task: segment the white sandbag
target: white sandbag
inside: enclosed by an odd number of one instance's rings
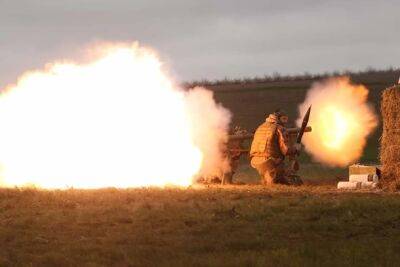
[[[362,182],[361,184],[361,188],[364,189],[372,189],[377,188],[378,183],[376,182]]]
[[[361,182],[346,182],[342,181],[338,183],[337,188],[340,189],[346,189],[350,190],[361,189]]]
[[[377,183],[378,181],[378,175],[374,174],[353,174],[349,176],[349,181],[352,182],[372,182]]]

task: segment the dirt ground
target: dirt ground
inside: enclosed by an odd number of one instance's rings
[[[0,266],[278,266],[396,266],[400,259],[400,198],[398,194],[386,193],[380,191],[338,192],[332,185],[292,187],[283,186],[270,189],[257,185],[197,187],[186,189],[119,189],[50,191],[31,189],[0,189]]]

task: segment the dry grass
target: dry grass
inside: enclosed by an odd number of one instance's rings
[[[383,167],[382,172],[382,182],[384,186],[396,190],[400,189],[400,86],[394,86],[385,90],[382,95],[381,109],[383,121],[383,131],[382,135],[380,156]]]
[[[191,189],[185,190],[173,189],[85,190],[45,191],[30,189],[0,189],[0,266],[197,266],[251,266],[358,265],[395,265],[399,262],[400,226],[400,199],[398,195],[379,192],[344,193],[338,192],[331,186],[322,186],[293,188],[284,186],[273,189],[266,189],[257,185],[248,186],[212,187],[205,189]]]

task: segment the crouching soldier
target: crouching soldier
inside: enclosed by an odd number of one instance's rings
[[[296,155],[300,149],[300,145],[289,146],[289,137],[287,133],[285,133],[285,127],[284,127],[288,120],[288,116],[278,110],[267,117],[266,121],[258,127],[254,135],[254,138],[251,145],[250,155],[251,159],[251,166],[256,169],[261,177],[263,184],[269,186],[275,184],[294,184],[289,174],[290,174],[285,168],[284,160],[286,156]]]
[[[221,184],[233,184],[233,177],[235,173],[239,166],[240,159],[243,154],[248,154],[248,150],[244,149],[243,144],[245,138],[239,138],[247,134],[247,130],[241,129],[238,125],[230,132],[230,136],[234,136],[238,138],[233,138],[228,141],[227,146],[225,150],[225,156],[229,164],[229,171],[223,173]]]

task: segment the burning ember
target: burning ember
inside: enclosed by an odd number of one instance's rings
[[[307,94],[305,101],[299,108],[300,112],[300,118],[304,115],[310,105],[312,105],[312,111],[309,123],[313,128],[313,133],[304,136],[303,141],[306,150],[318,161],[331,166],[345,166],[359,159],[362,154],[368,135],[371,134],[377,125],[377,118],[373,109],[367,102],[368,90],[363,85],[352,85],[347,77],[341,77],[314,84]],[[298,124],[300,124],[302,119],[298,119]]]
[[[172,185],[189,186],[197,175],[221,168],[222,158],[218,149],[218,143],[225,140],[230,117],[229,112],[214,102],[212,93],[200,88],[185,92],[172,83],[163,70],[162,65],[153,51],[134,45],[102,45],[94,48],[95,58],[84,64],[70,63],[51,63],[43,70],[25,73],[16,84],[3,90],[0,96],[0,186],[16,186],[33,185],[45,188],[65,188],[69,187],[82,188],[157,186]]]

